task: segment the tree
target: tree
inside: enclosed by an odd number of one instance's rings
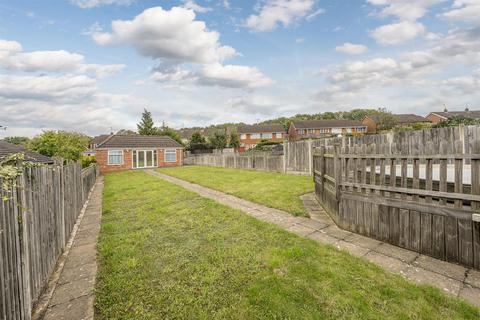
[[[378,116],[379,122],[378,120],[377,128],[380,130],[389,130],[396,126],[398,124],[397,123],[393,115],[389,112],[379,112],[377,116]]]
[[[60,157],[66,160],[79,160],[82,152],[86,150],[89,144],[90,137],[80,133],[72,132],[49,130],[51,131],[45,131],[41,134],[31,139],[28,143],[26,147],[47,156],[51,157],[55,156]]]
[[[190,140],[190,144],[205,144],[206,142],[205,136],[204,138],[199,131],[195,131],[192,135],[191,139]]]
[[[141,135],[154,135],[158,134],[158,129],[154,126],[154,122],[151,113],[146,109],[145,108],[143,114],[142,112],[142,117],[141,121],[137,124],[138,133]]]
[[[14,136],[12,137],[8,137],[4,138],[4,142],[5,141],[9,143],[17,145],[26,145],[26,144],[29,140],[29,138],[27,137],[18,136]]]
[[[168,126],[164,126],[161,128],[157,128],[155,134],[157,135],[168,136],[173,139],[179,143],[183,145],[183,143],[180,136],[179,136],[178,132],[173,129],[169,128]]]
[[[215,132],[213,136],[213,137],[210,138],[210,143],[213,149],[222,149],[226,148],[227,144],[227,137],[225,133],[219,132]]]
[[[229,147],[234,148],[239,148],[240,146],[240,141],[237,132],[231,132],[229,142]]]
[[[453,127],[461,125],[480,125],[480,119],[475,119],[462,116],[454,116],[433,126],[434,128]]]

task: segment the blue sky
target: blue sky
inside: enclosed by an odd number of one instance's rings
[[[432,110],[473,108],[480,108],[480,0],[257,0],[253,1],[217,0],[150,1],[134,0],[77,0],[9,1],[1,0],[0,6],[0,124],[9,128],[0,135],[33,135],[47,129],[77,130],[91,135],[121,129],[134,129],[143,108],[149,108],[158,123],[162,121],[175,128],[235,121],[251,123],[278,116],[344,110],[365,107],[385,107],[393,112],[425,114]]]

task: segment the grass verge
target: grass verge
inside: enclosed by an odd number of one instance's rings
[[[98,245],[99,265],[96,287],[96,310],[98,319],[478,319],[479,311],[465,302],[449,297],[432,287],[412,284],[361,259],[286,232],[273,225],[261,222],[244,214],[142,172],[131,171],[106,175],[105,181],[102,227]]]
[[[186,167],[164,168],[158,170],[158,171],[178,178],[223,192],[260,204],[289,212],[296,216],[309,216],[299,197],[303,194],[314,191],[314,184],[311,177],[290,175],[285,174],[247,170],[200,166],[184,166]]]

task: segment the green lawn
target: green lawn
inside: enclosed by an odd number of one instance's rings
[[[303,194],[315,191],[312,177],[290,175],[275,173],[246,170],[199,166],[184,166],[186,167],[166,168],[159,169],[159,172],[163,173],[191,182],[231,194],[244,199],[273,208],[280,209],[291,213],[297,216],[309,216],[299,197]]]
[[[101,232],[98,245],[99,269],[96,287],[96,310],[98,319],[372,319],[478,319],[479,311],[465,302],[449,297],[432,287],[414,285],[400,277],[386,272],[362,259],[289,233],[275,226],[257,220],[239,211],[227,207],[142,172],[130,171],[105,176],[104,202]]]

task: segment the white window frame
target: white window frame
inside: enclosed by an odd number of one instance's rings
[[[124,150],[121,150],[118,149],[114,150],[108,150],[107,160],[107,164],[110,166],[119,165],[123,165],[124,163]],[[112,163],[110,162],[110,158],[111,152],[121,152],[121,163]],[[115,156],[119,156],[117,153]]]
[[[273,133],[261,133],[261,138],[264,139],[272,139],[273,137]]]
[[[155,168],[158,167],[158,150],[156,149],[133,149],[132,152],[132,168],[135,169]],[[144,157],[145,157],[144,161],[145,165],[147,163],[146,159],[147,155],[147,151],[152,153],[152,166],[147,166],[139,167],[139,161],[138,163],[139,156],[139,152],[144,152]],[[134,166],[134,159],[136,163],[136,166]]]
[[[167,163],[176,163],[177,161],[177,149],[165,149],[164,154],[164,162]],[[171,153],[174,152],[175,158],[175,160],[173,161],[169,161],[167,158],[167,153]]]
[[[241,140],[246,140],[247,139],[247,135],[245,134],[241,134],[240,137]]]
[[[260,133],[252,133],[250,137],[250,139],[262,139],[262,134]]]

